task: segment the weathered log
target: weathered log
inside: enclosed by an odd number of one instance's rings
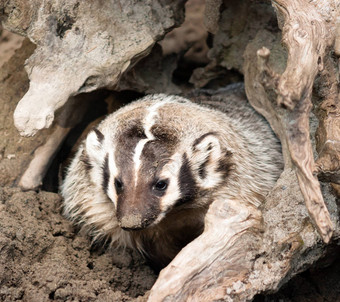
[[[278,120],[280,124],[280,128],[273,127],[277,132],[281,142],[285,141],[288,148],[284,150],[290,152],[284,157],[286,158],[290,155],[293,162],[297,168],[297,174],[301,189],[305,199],[307,208],[325,242],[329,242],[332,234],[332,227],[328,212],[323,200],[318,179],[313,175],[314,163],[312,147],[309,137],[309,116],[312,105],[310,100],[311,96],[311,87],[309,93],[305,93],[305,97],[295,107],[292,111],[284,112],[275,110],[275,106],[271,100],[262,105],[261,112],[266,111],[268,107],[273,107],[270,110],[270,115],[265,115],[269,122],[273,119]],[[260,76],[259,81],[260,84],[267,83],[267,88],[277,91],[279,86],[275,85],[281,81],[281,77],[273,73],[267,65],[270,52],[266,47],[258,51],[259,65],[259,70],[254,72]],[[255,86],[254,83],[249,83],[248,92],[250,103],[256,97],[258,102],[263,101],[266,97],[265,93],[254,95],[254,91],[249,86]],[[270,75],[274,76],[270,80],[265,78]],[[307,92],[309,89],[305,87]]]
[[[338,14],[339,8],[335,1],[324,1],[309,3],[305,1],[283,1],[273,1],[273,5],[277,9],[279,21],[283,17],[283,42],[288,50],[288,59],[286,69],[274,87],[277,94],[277,103],[292,109],[298,104],[306,103],[304,112],[299,114],[300,122],[288,128],[286,133],[292,159],[298,169],[297,173],[301,189],[305,197],[306,204],[312,218],[315,222],[324,240],[328,242],[331,236],[331,226],[318,184],[314,174],[318,174],[321,179],[335,182],[339,182],[340,176],[340,127],[338,115],[339,111],[339,97],[338,82],[335,69],[336,62],[332,61],[329,52],[332,44],[336,53],[339,27]],[[320,78],[319,90],[324,90],[319,97],[324,100],[319,109],[319,117],[320,123],[317,135],[317,149],[319,157],[315,165],[309,138],[308,124],[311,105],[312,88],[315,78],[318,73]],[[288,114],[286,125],[296,119]]]
[[[212,80],[223,77],[224,81],[224,85],[236,81],[242,81],[241,77],[234,77],[238,73],[243,74],[243,59],[242,55],[247,45],[256,35],[261,30],[265,29],[274,32],[278,31],[276,15],[268,0],[255,1],[224,0],[221,6],[220,15],[217,15],[217,20],[209,20],[208,29],[214,31],[217,23],[219,29],[213,37],[213,44],[208,53],[208,58],[210,59],[210,63],[204,67],[195,69],[190,80],[197,88],[201,88],[207,85]],[[205,19],[210,19],[214,16],[220,1],[211,0],[208,5],[213,8],[212,15],[208,7]]]
[[[274,0],[273,4],[277,11],[279,22],[283,23],[282,32],[282,41],[288,49],[288,55],[287,66],[284,72],[281,76],[277,88],[277,103],[292,110],[302,99],[306,99],[311,96],[304,97],[305,91],[311,92],[315,77],[317,75],[319,68],[322,69],[323,60],[327,46],[334,38],[329,33],[330,29],[321,15],[313,4],[303,0],[292,1],[288,0]]]
[[[122,74],[131,67],[140,59],[148,54],[155,42],[159,39],[172,27],[183,20],[183,1],[122,1],[104,1],[98,2],[74,0],[70,1],[54,1],[42,2],[31,0],[14,0],[9,4],[5,1],[0,2],[1,19],[5,27],[26,36],[37,45],[35,52],[26,62],[26,67],[30,80],[30,88],[26,94],[19,103],[14,114],[15,125],[22,135],[30,136],[35,134],[38,130],[49,127],[53,123],[55,111],[63,106],[69,98],[82,92],[88,92],[103,87],[115,87]]]
[[[281,120],[279,127],[272,125],[282,141],[286,142],[290,156],[297,169],[297,175],[309,212],[325,242],[329,242],[332,234],[332,227],[328,212],[324,203],[317,178],[313,174],[315,167],[311,143],[309,137],[309,116],[312,105],[311,101],[313,84],[318,71],[324,69],[326,65],[324,63],[327,47],[333,44],[335,37],[335,29],[328,25],[324,17],[313,4],[302,1],[272,1],[277,10],[279,21],[283,22],[283,41],[288,50],[287,65],[282,75],[275,75],[267,65],[269,54],[268,50],[263,49],[258,52],[260,63],[258,74],[262,77],[260,83],[275,92],[277,104],[289,108],[288,112],[280,112],[274,109],[268,115],[263,112],[274,106],[272,100],[261,105],[261,110],[254,103],[253,99],[257,97],[256,103],[263,101],[258,95],[254,96],[252,88],[253,83],[249,83],[247,94],[251,103],[264,114],[269,122],[274,119]],[[337,85],[334,76],[331,86]],[[266,97],[263,93],[261,93],[261,97]],[[271,80],[265,80],[269,76]]]
[[[268,197],[260,212],[253,208],[247,208],[239,202],[218,201],[210,207],[207,217],[207,228],[203,234],[183,249],[170,264],[161,273],[150,293],[149,301],[249,301],[258,293],[275,291],[293,276],[315,262],[326,251],[320,237],[310,222],[294,170],[287,168]],[[336,226],[335,237],[339,238],[339,224],[338,209],[335,198],[329,191],[329,186],[324,186],[323,191],[330,209],[333,222]]]

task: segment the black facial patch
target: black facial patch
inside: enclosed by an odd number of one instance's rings
[[[155,140],[151,140],[146,142],[142,151],[141,155],[142,163],[147,162],[152,165],[157,162],[161,159],[167,157],[166,155],[169,155],[168,149],[160,142]]]
[[[124,132],[125,137],[130,138],[145,139],[146,137],[143,127],[140,121],[135,121],[131,123],[130,127],[127,128]]]
[[[118,141],[123,144],[132,141],[135,145],[137,144],[139,140],[147,138],[144,130],[143,125],[141,120],[127,120],[129,121],[125,121],[124,125],[123,130],[119,132],[118,137]]]
[[[197,190],[197,185],[192,172],[188,158],[186,152],[183,156],[182,161],[182,165],[180,169],[178,182],[180,190],[181,195],[180,200],[175,204],[178,205],[192,201],[196,196]]]
[[[155,140],[160,142],[163,144],[167,145],[168,149],[172,149],[178,142],[178,138],[172,130],[173,129],[169,129],[169,127],[165,127],[161,125],[157,124],[156,124],[151,127],[151,132],[155,138]]]
[[[210,156],[208,156],[201,165],[200,165],[198,170],[199,176],[202,180],[205,179],[205,178],[207,175],[206,167],[210,160]]]
[[[157,124],[151,127],[150,131],[154,137],[152,140],[146,142],[143,148],[141,155],[141,160],[142,164],[140,168],[140,175],[149,179],[149,181],[153,181],[157,178],[158,174],[162,169],[166,163],[168,163],[177,145],[178,141],[178,137],[169,128],[159,124]]]
[[[108,188],[109,176],[109,168],[108,159],[108,155],[107,153],[104,159],[103,168],[102,166],[103,174],[103,180],[102,184],[103,190],[106,194]]]
[[[225,178],[228,177],[234,166],[234,164],[231,159],[232,157],[232,152],[227,150],[225,151],[223,157],[222,155],[218,163],[218,165],[216,169],[216,172],[223,172],[223,175]]]
[[[149,178],[150,181],[157,177],[157,172],[159,172],[166,163],[168,163],[170,157],[171,157],[172,153],[166,145],[160,141],[156,140],[152,140],[147,142],[146,143],[142,151],[141,156],[141,160],[142,164],[140,168],[140,175]]]
[[[146,138],[146,137],[141,120],[128,120],[126,125],[124,127],[124,131],[119,132],[116,144],[115,160],[119,171],[123,171],[127,179],[132,179],[133,172],[133,156],[137,145],[141,140]]]
[[[203,134],[203,135],[195,140],[192,146],[192,150],[195,151],[196,151],[196,146],[202,142],[207,136],[212,135],[217,135],[217,132],[210,132]]]
[[[104,139],[104,136],[97,128],[93,128],[93,130],[95,133],[97,137],[99,143],[102,143]]]

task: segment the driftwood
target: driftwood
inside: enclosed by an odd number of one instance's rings
[[[221,65],[238,70],[244,74],[247,95],[251,103],[269,122],[281,141],[285,163],[285,171],[261,208],[256,208],[240,200],[215,200],[207,213],[204,233],[184,248],[161,273],[150,294],[149,301],[209,301],[213,300],[242,301],[250,300],[258,293],[275,291],[294,275],[310,266],[326,252],[326,245],[321,241],[338,243],[340,236],[340,228],[337,203],[328,183],[320,186],[317,175],[324,181],[339,182],[340,153],[339,96],[338,70],[339,58],[331,56],[331,52],[340,57],[340,25],[337,19],[339,7],[336,0],[312,2],[305,0],[272,0],[283,35],[258,27],[244,46],[244,63],[238,50],[240,59],[235,64],[229,59]],[[89,17],[86,13],[87,1],[59,1],[61,14],[52,15],[50,22],[41,22],[49,16],[49,7],[30,1],[15,0],[12,9],[0,6],[6,14],[5,26],[12,30],[28,36],[38,46],[34,54],[26,63],[31,82],[30,89],[18,105],[15,115],[15,124],[23,135],[31,135],[40,129],[50,125],[54,117],[54,111],[63,106],[67,99],[78,93],[91,91],[100,87],[115,89],[122,74],[150,52],[151,46],[172,26],[180,20],[181,1],[171,4],[157,20],[157,30],[150,30],[156,23],[149,24],[147,19],[133,15],[133,25],[120,17],[130,15],[129,5],[136,5],[137,1],[114,2],[115,13],[109,19],[93,21],[95,25],[88,26]],[[207,14],[210,14],[209,27],[223,43],[219,29],[228,16],[223,12],[219,16],[217,8],[227,9],[219,0],[207,2]],[[315,162],[311,140],[309,122],[313,103],[318,109],[314,112],[319,120],[316,143],[318,156]],[[214,47],[211,53],[212,62],[205,69],[211,78],[220,67]],[[251,1],[224,1],[246,14]],[[136,23],[147,32],[144,41],[138,40],[134,34]],[[102,26],[107,27],[107,35],[97,37],[92,29]],[[35,173],[36,184],[41,180],[33,161],[28,171]],[[125,46],[129,38],[135,42],[131,50]],[[80,35],[82,43],[77,45],[70,43]],[[106,6],[93,8],[100,12],[109,11]],[[194,81],[206,84],[208,80],[203,77]],[[121,43],[122,47],[117,50],[111,46]],[[160,1],[157,5],[159,13],[163,8]],[[115,50],[122,51],[124,55],[116,56]],[[62,62],[61,68],[53,69],[58,62]],[[53,142],[62,140],[64,130],[59,129],[63,134]],[[121,27],[125,28],[129,34],[122,34]],[[287,53],[281,46],[281,38],[286,47]],[[52,49],[59,54],[51,57]],[[261,5],[269,10],[265,0]],[[80,74],[74,82],[74,73]],[[128,89],[128,77],[124,87]],[[32,14],[39,9],[40,15]],[[49,156],[56,151],[50,149]],[[140,88],[144,81],[138,81]],[[46,81],[56,85],[46,85]]]
[[[278,93],[277,103],[285,106],[292,110],[288,115],[286,135],[288,147],[294,164],[297,168],[297,174],[301,189],[309,212],[325,242],[329,242],[332,234],[332,226],[323,200],[318,181],[313,174],[315,167],[311,144],[309,138],[309,115],[311,106],[312,89],[315,77],[319,71],[324,78],[329,73],[328,80],[331,99],[337,98],[338,94],[336,80],[334,76],[334,66],[326,63],[329,58],[327,52],[335,39],[335,19],[330,27],[324,16],[318,7],[305,1],[274,1],[273,3],[279,14],[282,14],[284,20],[283,33],[283,41],[288,49],[288,55],[287,68],[280,78],[276,89]],[[339,143],[340,133],[339,127],[336,133],[332,133],[333,141]],[[323,155],[323,160],[320,156],[318,167],[330,165]],[[334,159],[338,163],[333,168],[338,168],[340,163],[340,154]],[[301,109],[293,109],[299,105]],[[327,5],[326,0],[323,5]],[[296,122],[293,126],[292,121]]]
[[[22,0],[15,0],[8,4],[6,0],[0,2],[1,19],[5,27],[10,30],[26,36],[37,45],[35,52],[26,62],[26,68],[30,81],[30,87],[28,91],[18,104],[14,114],[15,125],[22,135],[29,136],[34,135],[38,130],[50,127],[54,119],[55,111],[62,107],[67,101],[69,97],[84,92],[89,92],[102,87],[115,87],[123,73],[131,68],[136,62],[149,53],[155,42],[171,28],[183,19],[183,1],[172,1],[168,4],[161,1],[155,1],[147,5],[139,1],[105,1],[97,2],[73,0],[69,1],[47,1],[42,2]]]
[[[267,198],[266,203],[260,212],[236,202],[227,203],[219,201],[215,202],[209,210],[207,218],[207,228],[203,234],[183,249],[170,264],[161,273],[151,291],[149,301],[249,301],[258,293],[275,291],[295,274],[305,269],[305,265],[315,262],[325,251],[320,238],[310,222],[294,171],[290,169],[286,169],[271,193]],[[337,230],[335,236],[339,238],[339,222],[335,198],[328,193],[329,188],[324,188],[331,210],[332,220]]]

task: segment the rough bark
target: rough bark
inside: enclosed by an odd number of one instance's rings
[[[279,127],[272,126],[280,138],[284,145],[288,146],[284,150],[286,159],[290,156],[293,163],[297,168],[297,174],[301,190],[305,198],[307,208],[325,242],[329,242],[332,234],[332,226],[327,209],[324,203],[317,177],[313,175],[314,165],[312,146],[309,137],[309,118],[312,105],[310,98],[312,87],[305,89],[310,93],[304,93],[305,97],[298,103],[292,111],[278,111],[270,98],[268,98],[266,92],[261,90],[265,84],[267,89],[277,90],[277,83],[281,83],[281,77],[271,71],[267,64],[270,52],[267,48],[263,48],[258,51],[259,67],[254,73],[254,78],[247,78],[247,71],[255,66],[254,65],[246,67],[246,81],[249,85],[246,88],[249,99],[253,106],[260,105],[263,114],[269,122],[274,119],[279,123]],[[278,95],[277,100],[283,97]],[[259,88],[256,92],[254,87]],[[255,78],[258,74],[258,79]]]
[[[340,111],[340,97],[338,79],[338,68],[336,68],[336,61],[339,62],[339,58],[333,59],[329,57],[325,57],[325,67],[321,72],[316,82],[315,89],[317,91],[318,99],[322,101],[317,107],[316,114],[319,120],[319,126],[316,135],[316,147],[318,155],[314,172],[318,174],[319,179],[330,182],[340,183]]]

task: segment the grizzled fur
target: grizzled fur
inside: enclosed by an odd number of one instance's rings
[[[62,194],[64,198],[64,212],[67,217],[84,228],[95,239],[109,239],[114,246],[127,246],[137,249],[159,267],[166,265],[179,251],[185,245],[203,232],[205,214],[210,204],[217,198],[223,198],[226,202],[235,198],[258,207],[280,174],[282,167],[282,157],[280,151],[280,145],[267,123],[249,106],[240,87],[233,86],[215,93],[203,92],[192,96],[192,101],[181,97],[161,94],[148,96],[125,107],[110,115],[95,129],[91,131],[80,147],[67,172],[66,178],[62,186]]]

